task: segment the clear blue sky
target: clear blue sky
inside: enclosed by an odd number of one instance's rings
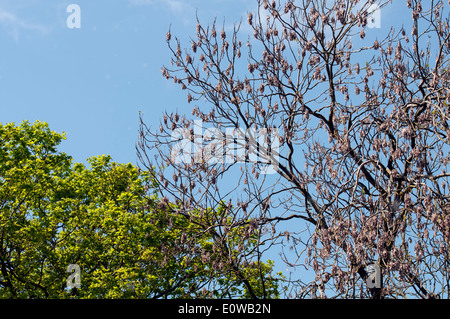
[[[136,162],[135,144],[137,137],[139,110],[143,111],[147,123],[157,125],[164,110],[190,114],[192,105],[187,106],[185,93],[177,86],[163,78],[160,73],[161,66],[170,64],[170,53],[165,42],[165,35],[171,25],[172,33],[188,44],[189,37],[195,34],[196,12],[203,24],[212,22],[214,18],[230,27],[242,18],[245,32],[247,12],[256,12],[256,0],[24,0],[0,0],[0,119],[2,123],[40,120],[48,122],[53,130],[66,133],[68,139],[62,143],[61,149],[73,156],[76,161],[83,162],[90,156],[110,154],[116,162]],[[78,4],[81,9],[81,29],[71,29],[67,27],[66,21],[70,14],[65,11],[70,3]],[[382,29],[373,31],[387,31],[390,26],[386,21],[394,10],[383,9]],[[410,20],[409,14],[404,21]]]
[[[195,11],[205,23],[211,22],[216,15],[221,23],[224,17],[230,26],[256,8],[254,0],[210,0],[206,1],[160,0],[0,0],[0,119],[2,123],[40,120],[48,122],[52,130],[66,132],[67,140],[62,143],[61,149],[74,157],[76,161],[83,162],[90,156],[110,153],[115,161],[136,163],[135,145],[138,127],[138,112],[142,110],[148,123],[158,124],[163,110],[177,110],[190,114],[191,105],[187,106],[185,93],[161,76],[160,69],[164,64],[169,65],[170,56],[164,37],[171,24],[172,32],[188,43],[189,36],[195,34]],[[69,29],[65,23],[70,14],[65,11],[70,3],[79,4],[81,11],[81,29]]]
[[[195,35],[196,11],[203,24],[211,23],[216,16],[219,23],[225,22],[228,29],[241,18],[246,26],[247,12],[257,10],[256,0],[20,0],[0,0],[0,123],[42,120],[49,123],[52,130],[66,132],[67,140],[63,142],[60,149],[72,156],[76,162],[84,162],[90,156],[110,154],[116,162],[137,162],[135,145],[138,135],[138,115],[141,110],[147,123],[157,126],[164,110],[190,114],[192,106],[186,103],[186,94],[179,87],[161,76],[160,70],[163,65],[169,65],[171,56],[166,44],[166,33],[171,25],[172,34],[178,36],[187,47],[190,36]],[[381,28],[367,32],[366,41],[373,41],[377,35],[386,35],[394,21],[408,23],[411,19],[409,10],[403,15],[398,12],[398,6],[407,7],[399,0],[395,0],[393,6],[382,10]],[[78,4],[81,9],[81,29],[69,29],[65,23],[69,15],[65,10],[70,3]],[[275,261],[283,272],[282,262]]]

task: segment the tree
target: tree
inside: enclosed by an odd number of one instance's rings
[[[392,27],[384,36],[368,40],[370,36],[367,26],[376,10],[390,7],[389,1],[321,0],[283,1],[258,0],[258,12],[248,14],[248,24],[254,33],[246,40],[240,39],[241,24],[236,24],[232,33],[214,22],[206,26],[198,21],[196,33],[188,49],[182,49],[180,40],[167,33],[167,42],[172,55],[171,65],[162,68],[163,76],[179,85],[187,93],[187,103],[195,103],[191,119],[175,114],[165,114],[157,132],[149,128],[142,117],[138,148],[143,167],[155,165],[161,186],[160,193],[169,196],[180,205],[179,213],[190,219],[192,209],[199,211],[217,207],[223,202],[230,203],[227,213],[202,226],[208,230],[253,225],[261,235],[254,254],[260,260],[265,249],[290,246],[293,251],[280,250],[287,266],[314,270],[315,276],[311,281],[286,281],[290,297],[313,297],[318,291],[322,297],[350,298],[450,298],[449,250],[450,230],[450,210],[448,176],[450,131],[449,124],[449,4],[439,1],[407,0],[403,8],[412,15],[411,24]],[[368,289],[369,264],[378,264],[383,284]],[[268,164],[272,165],[273,174],[267,174]],[[230,128],[247,134],[240,134],[225,130]]]
[[[156,195],[157,182],[151,169],[144,171],[131,164],[121,164],[113,162],[110,156],[98,156],[87,159],[89,167],[81,163],[73,163],[72,158],[66,154],[56,150],[64,135],[51,131],[46,123],[38,122],[31,124],[26,121],[17,126],[13,123],[0,126],[0,223],[0,297],[25,298],[178,298],[234,296],[243,298],[249,292],[240,278],[215,264],[217,260],[205,257],[215,255],[211,237],[197,231],[196,225],[183,217],[172,212],[177,207],[165,198],[159,199]],[[272,273],[272,264],[266,262],[264,270],[250,279],[255,286],[262,278],[270,277]],[[76,265],[80,273],[79,286],[71,285],[70,265]],[[272,298],[278,294],[278,284],[275,274],[273,279],[267,279]],[[253,234],[243,252],[253,249],[251,242]],[[241,270],[250,274],[253,270],[250,264]],[[241,236],[243,229],[235,229],[234,236]],[[229,246],[230,252],[235,254],[236,246]],[[184,240],[185,234],[196,241]],[[197,212],[191,211],[192,216],[196,216]]]

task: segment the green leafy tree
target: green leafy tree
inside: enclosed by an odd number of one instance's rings
[[[217,244],[216,234],[201,228],[204,215],[194,211],[189,219],[178,213],[177,206],[165,198],[159,199],[156,195],[157,183],[151,170],[143,171],[131,164],[121,164],[113,162],[110,156],[98,156],[87,159],[89,167],[81,163],[73,163],[72,158],[66,154],[58,151],[57,147],[66,136],[50,130],[47,124],[39,121],[33,124],[26,121],[17,126],[13,123],[0,126],[0,298],[182,298],[205,297],[278,297],[278,275],[272,275],[273,262],[263,263],[262,271],[257,272],[254,263],[244,263],[239,267],[228,267],[228,262],[213,258],[216,251],[225,247]],[[231,246],[227,247],[235,261],[250,250],[260,234],[254,232],[248,238],[248,246],[244,249],[233,246],[247,229],[249,225],[242,225],[229,234]],[[80,273],[79,286],[70,281],[69,265],[77,265]]]

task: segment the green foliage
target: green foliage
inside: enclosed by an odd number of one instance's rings
[[[273,278],[271,274],[274,264],[273,260],[268,260],[267,263],[261,263],[259,267],[255,267],[255,264],[251,264],[245,271],[246,273],[246,277],[249,278],[250,283],[254,290],[258,298],[280,298],[279,283],[284,277],[281,272],[277,273]],[[247,288],[243,293],[243,298],[249,298],[251,297]],[[267,278],[267,280],[261,280],[261,278]]]
[[[218,248],[211,233],[201,231],[196,223],[177,213],[175,205],[157,197],[155,191],[157,183],[150,172],[145,172],[131,164],[121,164],[113,162],[110,156],[98,156],[87,159],[89,166],[79,163],[73,163],[72,158],[64,153],[57,151],[57,147],[65,137],[50,130],[46,123],[38,122],[31,124],[26,121],[17,126],[13,123],[0,126],[0,298],[160,298],[225,297],[249,297],[248,288],[244,287],[242,275],[248,280],[258,297],[279,297],[277,279],[271,277],[273,262],[244,265],[240,272],[241,276],[237,276],[236,267],[219,267],[212,256]],[[67,289],[67,267],[71,264],[79,265],[81,272],[81,288]],[[230,244],[237,243],[243,229],[237,228],[230,234]],[[239,253],[234,246],[228,248],[237,259]]]

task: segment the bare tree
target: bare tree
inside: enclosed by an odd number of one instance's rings
[[[171,65],[162,69],[163,76],[180,85],[187,95],[187,102],[194,104],[191,119],[175,114],[165,114],[158,131],[153,131],[141,120],[141,132],[138,148],[141,161],[146,167],[155,166],[160,170],[160,191],[181,205],[179,213],[191,218],[191,209],[208,211],[226,203],[228,209],[201,221],[203,231],[218,231],[225,246],[228,231],[236,227],[245,227],[258,233],[257,248],[241,258],[226,259],[238,274],[240,262],[260,260],[266,250],[279,248],[286,264],[315,270],[315,278],[310,282],[286,279],[288,297],[313,297],[319,292],[322,297],[353,298],[450,298],[450,213],[448,173],[450,135],[449,120],[449,2],[409,0],[404,4],[412,15],[410,27],[402,26],[367,44],[368,27],[376,11],[390,6],[390,1],[324,0],[274,1],[259,0],[257,13],[249,13],[247,22],[254,33],[246,41],[239,37],[242,24],[236,24],[232,33],[214,22],[206,27],[198,21],[196,36],[190,40],[190,49],[182,49],[180,40],[167,33],[168,46],[173,55]],[[370,264],[376,264],[380,271],[377,285],[371,282],[369,272]],[[286,244],[293,249],[284,254]]]

